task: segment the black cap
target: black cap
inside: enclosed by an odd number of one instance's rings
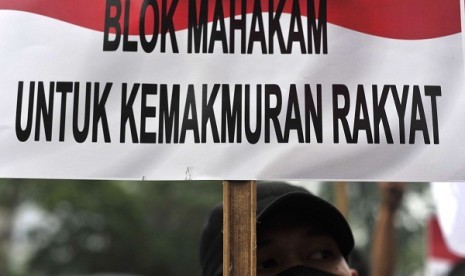
[[[352,232],[345,218],[334,206],[303,188],[280,182],[257,183],[257,227],[264,223],[278,212],[285,212],[291,214],[299,214],[300,217],[307,218],[312,222],[316,222],[326,230],[336,241],[344,257],[347,259],[354,246],[354,240]],[[222,270],[223,242],[222,238],[223,206],[220,204],[214,208],[210,214],[202,232],[200,243],[200,259],[203,276],[213,276],[222,275]]]

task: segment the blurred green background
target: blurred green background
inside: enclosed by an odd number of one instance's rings
[[[119,273],[149,276],[154,275],[200,275],[198,248],[199,237],[208,212],[218,203],[222,201],[222,181],[173,181],[169,182],[133,181],[93,181],[0,179],[0,275],[24,276],[85,275],[104,273]],[[422,183],[409,183],[398,218],[397,233],[399,246],[398,275],[423,275],[426,250],[425,222],[433,210],[428,184]],[[379,192],[376,183],[348,183],[349,210],[349,220],[354,230],[357,246],[368,265],[371,237],[376,219]],[[334,199],[334,183],[300,182],[306,187],[330,201]]]

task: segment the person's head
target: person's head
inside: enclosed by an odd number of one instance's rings
[[[257,188],[257,276],[280,275],[356,275],[356,272],[348,267],[347,260],[354,246],[354,240],[350,227],[340,212],[332,205],[302,188],[282,183],[258,183]],[[222,275],[222,205],[218,205],[211,213],[201,235],[200,254],[203,276],[215,276]]]
[[[450,270],[447,275],[448,276],[465,276],[465,259],[454,264],[454,265]]]

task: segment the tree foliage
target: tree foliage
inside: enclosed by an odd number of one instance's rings
[[[44,211],[47,217],[41,225],[32,229],[29,236],[30,250],[30,257],[20,274],[29,276],[82,275],[97,273],[126,273],[150,276],[155,275],[200,275],[200,268],[198,258],[198,242],[205,219],[212,207],[222,200],[222,186],[220,181],[183,181],[175,182],[119,181],[32,180],[0,180],[0,209],[3,214],[0,219],[3,225],[8,225],[5,220],[12,220],[19,206],[26,203],[31,204]],[[432,208],[428,203],[418,207],[405,205],[399,210],[397,232],[399,246],[398,275],[411,275],[421,270],[424,264],[425,244],[425,221],[416,215],[415,208]],[[376,183],[349,183],[348,188],[350,210],[349,219],[355,233],[357,245],[365,262],[369,264],[369,257],[372,234],[376,221],[379,192]],[[428,202],[428,186],[423,183],[412,183],[407,186],[404,203],[412,201],[409,195]],[[321,196],[333,202],[333,183],[323,183],[321,191]],[[0,242],[0,253],[8,252],[8,241],[11,237],[11,227],[5,229],[3,238]],[[0,255],[1,275],[20,275],[8,268],[6,255]]]
[[[31,233],[30,242],[36,246],[24,272],[25,275],[47,276],[60,275],[78,275],[94,273],[127,273],[143,275],[179,275],[200,274],[198,260],[197,244],[204,219],[213,205],[221,200],[221,182],[125,182],[103,181],[67,181],[63,180],[49,181],[31,181],[24,184],[21,191],[23,200],[34,203],[47,212],[48,216],[56,223],[35,228]]]
[[[402,203],[397,215],[395,228],[397,240],[397,260],[396,275],[407,275],[424,274],[424,269],[426,256],[426,223],[427,215],[433,213],[433,206],[428,183],[407,183]],[[375,227],[377,221],[380,198],[380,192],[377,184],[372,182],[353,182],[348,184],[349,209],[348,220],[355,234],[356,246],[365,261],[365,265],[369,266],[371,249]],[[321,193],[323,197],[330,201],[334,201],[334,183],[324,183]]]

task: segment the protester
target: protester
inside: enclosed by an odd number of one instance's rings
[[[402,202],[405,187],[405,183],[395,182],[381,182],[379,186],[381,196],[378,213],[377,222],[375,228],[372,251],[371,264],[371,276],[390,276],[394,275],[396,265],[397,247],[395,223],[396,215]]]
[[[448,276],[465,276],[465,259],[460,261],[455,264],[454,265],[450,270],[447,275]]]
[[[354,238],[349,225],[341,213],[332,205],[302,188],[282,183],[258,183],[257,188],[257,276],[266,276],[277,275],[281,276],[300,275],[357,275],[357,272],[349,267],[348,262],[349,256],[354,247]],[[200,247],[200,257],[203,276],[215,276],[222,275],[222,233],[223,211],[221,204],[212,211],[202,232]]]

